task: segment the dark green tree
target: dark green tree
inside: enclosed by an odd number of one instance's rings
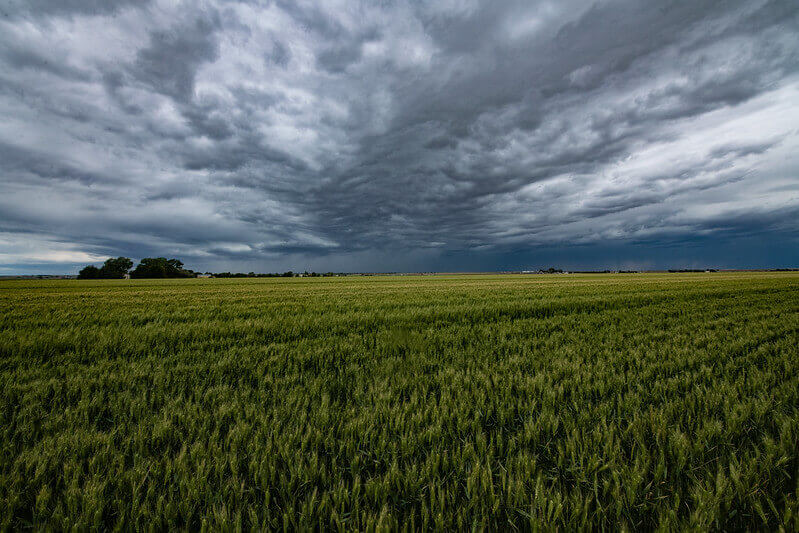
[[[177,259],[168,259],[161,257],[159,258],[143,258],[139,264],[130,274],[132,278],[171,278],[194,277],[194,272],[182,268],[184,264]]]
[[[173,269],[177,270],[181,270],[183,269],[183,265],[182,261],[173,258],[166,261]]]
[[[116,258],[110,258],[106,260],[102,268],[99,270],[101,278],[110,279],[122,279],[133,266],[133,261],[126,257],[118,257]]]
[[[88,265],[79,271],[78,279],[96,279],[100,278],[100,269],[93,265]]]

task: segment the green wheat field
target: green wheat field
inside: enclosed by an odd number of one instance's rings
[[[0,529],[216,530],[508,530],[799,530],[799,273],[714,273],[694,274],[396,276],[317,278],[0,282]]]

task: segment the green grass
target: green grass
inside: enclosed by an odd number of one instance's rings
[[[79,282],[75,281],[0,282],[0,529],[248,529],[551,529],[799,529],[799,274],[717,273],[713,274],[396,277]]]

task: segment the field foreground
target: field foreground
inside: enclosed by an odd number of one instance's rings
[[[0,529],[48,528],[321,529],[575,529],[585,527],[799,530],[799,275],[790,273],[717,273],[696,274],[379,277],[295,279],[0,282]]]

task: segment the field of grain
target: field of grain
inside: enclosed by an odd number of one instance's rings
[[[661,528],[799,530],[799,275],[788,273],[384,277],[0,282],[0,530],[37,528],[334,529],[575,529],[587,526],[635,530]]]

